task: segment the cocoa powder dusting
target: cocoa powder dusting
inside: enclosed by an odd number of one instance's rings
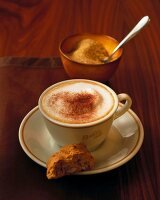
[[[65,100],[64,100],[66,103],[67,108],[69,112],[67,113],[71,116],[73,116],[76,115],[74,116],[82,115],[86,113],[88,113],[92,114],[92,111],[93,113],[96,98],[95,94],[91,94],[84,92],[80,93],[72,94],[66,94],[65,96]]]
[[[92,118],[95,112],[97,104],[99,100],[99,96],[97,92],[90,93],[88,92],[84,92],[82,91],[81,93],[67,92],[62,92],[55,94],[52,95],[48,102],[50,106],[54,111],[59,113],[59,114],[65,118],[69,118],[73,120],[79,120],[84,122],[86,120],[84,119]]]

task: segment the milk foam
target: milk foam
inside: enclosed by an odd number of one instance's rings
[[[59,86],[51,88],[43,97],[42,100],[42,105],[44,112],[52,118],[62,122],[79,124],[80,123],[86,123],[90,122],[95,121],[103,117],[108,113],[109,113],[112,108],[114,103],[114,99],[111,93],[105,88],[104,87],[97,84],[81,81],[83,82],[77,82],[65,83]]]

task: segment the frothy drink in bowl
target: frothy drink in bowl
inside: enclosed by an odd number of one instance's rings
[[[94,81],[82,79],[74,79],[57,83],[53,85],[47,89],[43,92],[39,99],[39,108],[44,118],[47,127],[51,135],[58,145],[63,146],[68,144],[79,143],[85,143],[89,150],[93,150],[99,146],[103,142],[110,130],[112,123],[114,119],[120,116],[129,109],[131,105],[131,101],[130,97],[126,94],[121,94],[117,95],[112,89],[105,85],[101,83]],[[125,104],[118,110],[118,103],[123,100],[126,100]]]

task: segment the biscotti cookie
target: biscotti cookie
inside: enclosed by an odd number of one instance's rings
[[[87,170],[91,170],[94,166],[95,165],[95,161],[93,157],[84,144],[71,144],[63,147],[58,152],[54,153],[48,161],[47,164],[47,178],[50,179],[56,179],[62,177],[66,175],[74,174],[74,173]]]

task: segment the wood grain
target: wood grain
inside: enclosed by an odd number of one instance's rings
[[[160,1],[156,0],[123,0],[56,0],[0,0],[0,101],[0,200],[39,199],[53,199],[57,200],[70,199],[82,200],[91,199],[140,200],[156,200],[160,199],[160,120],[160,19]],[[106,34],[121,40],[144,15],[149,15],[151,20],[150,24],[138,35],[124,47],[124,52],[118,69],[115,74],[107,84],[111,87],[118,93],[124,92],[129,94],[133,101],[132,107],[143,123],[145,134],[144,142],[139,152],[131,161],[117,169],[110,172],[91,176],[72,176],[50,182],[45,179],[45,170],[30,160],[23,152],[19,144],[17,136],[20,123],[23,118],[33,107],[37,105],[37,101],[40,94],[45,88],[52,84],[69,78],[66,74],[59,61],[52,58],[59,55],[58,46],[61,40],[68,35],[81,32],[97,33]]]
[[[0,1],[0,21],[1,25],[0,29],[0,40],[1,44],[0,49],[0,56],[40,56],[45,57],[58,55],[58,47],[61,40],[68,35],[80,32],[84,32],[103,33],[111,35],[120,36],[122,35],[123,21],[120,12],[120,2],[112,1],[107,2],[103,0],[99,6],[99,1],[81,0],[74,1],[72,0],[64,1],[66,0],[41,0],[33,1]],[[111,13],[110,11],[112,7],[116,9],[116,13]],[[117,25],[120,21],[122,22],[121,26],[119,26],[117,30]]]

